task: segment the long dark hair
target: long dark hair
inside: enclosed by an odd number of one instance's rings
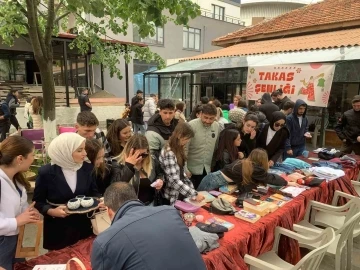
[[[3,141],[0,146],[0,165],[3,165],[7,167],[12,165],[13,161],[19,156],[23,156],[25,158],[34,151],[34,147],[33,142],[23,137],[19,136],[10,136]],[[14,175],[13,179],[15,186],[17,182],[22,185],[28,190],[30,189],[30,182],[26,181],[24,176],[23,176],[22,172],[19,172]]]
[[[257,126],[259,124],[259,120],[257,114],[253,112],[249,111],[250,112],[247,112],[242,122],[238,123],[237,122],[237,127],[240,132],[243,132],[244,123],[248,121],[252,121],[256,123]]]
[[[231,159],[231,163],[238,159],[238,149],[234,144],[235,139],[239,136],[239,131],[235,129],[229,129],[231,128],[227,129],[226,129],[221,132],[218,147],[217,149],[215,159],[216,157],[216,161],[222,160],[224,151],[227,151],[229,154]]]
[[[131,125],[130,124],[127,120],[123,119],[116,119],[110,126],[108,130],[107,135],[106,137],[111,147],[111,156],[115,156],[113,157],[119,156],[123,149],[123,147],[120,140],[119,135],[122,130],[127,127]]]
[[[40,115],[42,114],[43,102],[43,98],[39,96],[35,97],[31,100],[31,102],[33,109],[34,114],[40,114]]]
[[[100,150],[104,148],[101,142],[97,139],[90,139],[86,140],[85,149],[87,156],[90,161],[94,166],[94,171],[96,176],[100,175],[103,179],[105,176],[106,166],[104,162],[103,161],[99,167],[96,167],[95,165],[95,161],[96,163],[97,156]]]
[[[181,122],[177,124],[177,125],[169,139],[167,145],[175,155],[177,160],[177,162],[180,167],[184,166],[184,165],[186,161],[185,147],[179,144],[180,139],[184,138],[189,139],[187,138],[192,138],[196,135],[195,134],[193,130],[189,124],[184,122]],[[165,149],[167,148],[166,146]]]

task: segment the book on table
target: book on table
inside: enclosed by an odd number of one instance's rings
[[[211,202],[216,199],[215,198],[215,197],[208,192],[206,191],[201,191],[197,193],[200,194],[203,196],[204,196],[205,199],[203,200],[207,203]]]
[[[237,218],[253,223],[254,223],[260,219],[261,217],[261,216],[251,212],[245,210],[241,210],[237,212],[236,212],[234,216]]]
[[[214,216],[211,218],[207,219],[205,223],[208,224],[215,223],[217,224],[225,227],[229,230],[233,229],[235,226],[234,224],[220,218]]]

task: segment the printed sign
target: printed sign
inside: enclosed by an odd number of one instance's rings
[[[304,100],[308,105],[313,106],[326,107],[328,102],[335,69],[335,64],[308,63],[310,64],[279,65],[271,66],[256,66],[248,68],[248,72],[246,94],[247,100],[256,100],[262,97],[263,94],[267,92],[271,94],[274,91],[281,88],[286,96],[295,102],[298,98]]]

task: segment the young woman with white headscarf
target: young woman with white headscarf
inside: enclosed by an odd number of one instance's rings
[[[82,239],[86,238],[92,234],[91,223],[86,215],[76,214],[68,215],[65,211],[65,206],[69,200],[74,198],[79,195],[95,197],[99,197],[96,184],[91,175],[92,169],[92,165],[84,161],[86,156],[85,145],[85,138],[75,133],[62,133],[50,143],[48,150],[48,154],[51,160],[51,164],[47,164],[40,168],[36,182],[34,193],[33,201],[36,201],[35,208],[44,215],[43,248],[51,250],[57,250],[73,244]]]

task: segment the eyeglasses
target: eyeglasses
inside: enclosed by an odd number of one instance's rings
[[[147,153],[143,153],[138,156],[143,158],[141,159],[144,159],[148,157],[150,155]]]
[[[275,123],[274,126],[277,127],[284,127],[285,125],[286,124]]]

